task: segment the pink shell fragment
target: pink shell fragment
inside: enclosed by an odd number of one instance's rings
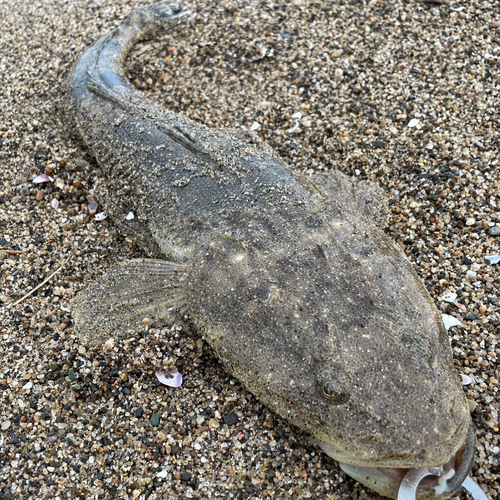
[[[51,177],[46,174],[40,174],[34,178],[32,182],[36,184],[47,182],[52,182],[53,180]]]
[[[171,371],[168,372],[168,376],[165,372],[161,371],[162,372],[156,372],[155,374],[159,381],[163,384],[172,387],[180,387],[182,383],[182,376],[180,373]]]
[[[59,200],[57,199],[53,199],[51,203],[53,208],[57,209],[59,206]]]

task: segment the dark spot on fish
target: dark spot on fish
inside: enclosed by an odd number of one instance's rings
[[[316,247],[316,251],[321,258],[326,259],[326,256],[322,247],[318,244]]]
[[[317,316],[315,316],[315,329],[319,332],[323,332],[328,333],[328,326]]]
[[[293,262],[287,258],[284,258],[279,260],[278,259],[277,263],[287,268],[291,268],[293,271],[297,272],[298,270],[298,266]]]

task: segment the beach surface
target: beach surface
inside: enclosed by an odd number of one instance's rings
[[[310,499],[349,500],[381,498],[345,475],[334,461],[319,450],[309,436],[269,411],[226,372],[189,322],[169,326],[143,323],[134,339],[93,349],[81,344],[72,324],[70,300],[115,261],[144,256],[132,240],[118,233],[111,218],[96,217],[104,211],[93,191],[102,176],[100,168],[75,139],[72,127],[63,118],[62,94],[69,69],[83,52],[145,2],[126,0],[0,0],[0,497],[8,499]],[[133,84],[163,105],[211,127],[252,130],[301,173],[334,169],[379,183],[389,200],[384,229],[402,246],[442,312],[458,319],[461,324],[448,330],[456,368],[462,375],[477,435],[477,458],[471,474],[492,500],[500,498],[499,438],[500,362],[499,265],[494,256],[500,255],[500,78],[500,14],[496,3],[482,0],[425,2],[393,0],[319,2],[301,0],[255,1],[208,0],[183,5],[190,11],[185,25],[154,40],[139,44],[125,63]],[[154,373],[171,369],[183,374],[183,384],[177,388],[161,385]]]

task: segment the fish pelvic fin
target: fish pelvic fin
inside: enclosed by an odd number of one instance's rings
[[[184,314],[186,310],[186,297],[184,284],[189,272],[189,264],[180,264],[157,259],[136,259],[123,262],[111,269],[78,294],[71,304],[71,309],[74,319],[76,332],[80,335],[82,343],[90,347],[104,344],[110,338],[124,338],[131,334],[144,319],[173,321]]]

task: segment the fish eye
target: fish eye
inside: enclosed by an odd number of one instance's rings
[[[327,402],[331,404],[339,405],[347,403],[350,398],[350,394],[347,382],[341,378],[336,380],[325,377],[316,377],[316,389],[320,396]]]

